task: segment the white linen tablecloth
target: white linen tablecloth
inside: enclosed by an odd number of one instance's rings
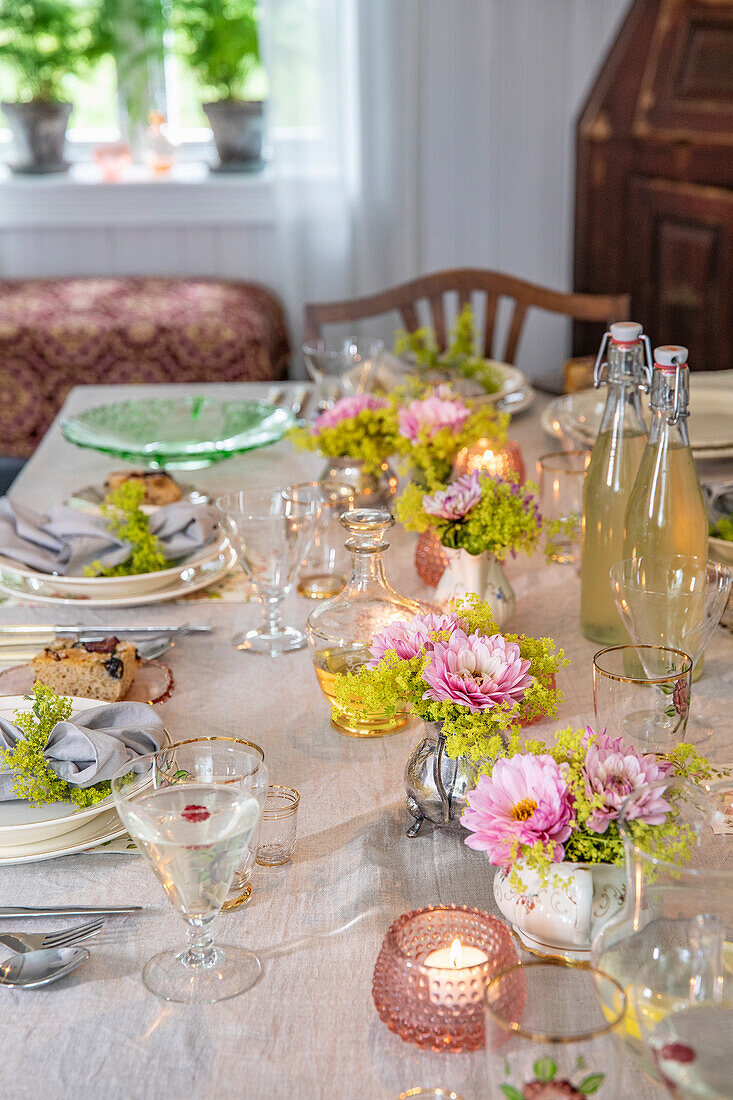
[[[432,903],[463,903],[495,911],[492,892],[493,867],[462,843],[462,831],[425,830],[414,841],[406,838],[402,768],[420,729],[416,723],[392,737],[363,741],[343,737],[332,728],[306,650],[273,661],[233,650],[230,635],[259,621],[259,605],[209,602],[114,612],[46,607],[0,609],[0,621],[159,625],[193,621],[213,627],[212,636],[184,638],[169,657],[177,686],[162,715],[174,739],[204,733],[242,736],[263,745],[273,781],[296,786],[301,792],[298,844],[293,864],[279,869],[255,868],[253,900],[246,909],[216,918],[215,939],[245,945],[260,953],[265,971],[255,989],[235,999],[204,1008],[167,1005],[148,993],[139,977],[145,961],[157,950],[184,943],[185,931],[146,864],[137,855],[89,854],[0,869],[0,904],[142,904],[146,911],[136,917],[108,918],[103,934],[90,943],[92,959],[70,979],[45,991],[0,990],[1,1096],[51,1100],[151,1100],[246,1097],[256,1100],[396,1100],[400,1092],[417,1085],[450,1087],[469,1100],[487,1096],[483,1056],[427,1054],[401,1041],[380,1022],[371,999],[371,974],[384,933],[395,916]],[[593,721],[591,658],[596,647],[579,634],[579,580],[573,567],[549,566],[539,557],[510,560],[506,569],[519,598],[511,629],[555,638],[573,662],[559,677],[565,696],[558,722],[540,725],[532,733]],[[13,487],[12,497],[38,510],[91,483],[98,483],[121,462],[65,443],[56,422]],[[276,485],[317,476],[321,461],[284,441],[185,476],[202,489],[227,490],[248,485]],[[719,750],[725,757],[733,726],[733,636],[718,629],[710,646],[704,676],[692,696],[722,698],[717,708]],[[426,596],[413,567],[414,539],[396,528],[386,564],[391,583],[408,595]],[[98,386],[73,389],[62,412],[77,411],[110,400],[172,392],[174,386]],[[530,477],[538,454],[556,448],[538,426],[541,399],[511,425],[510,435],[521,443]],[[649,1099],[664,1095],[628,1064],[615,1094]],[[265,386],[179,386],[182,392],[262,396]],[[284,606],[289,620],[302,625],[312,605],[293,595]]]

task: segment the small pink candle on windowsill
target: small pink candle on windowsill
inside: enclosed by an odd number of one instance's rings
[[[454,1005],[461,1002],[462,997],[468,1003],[480,999],[480,991],[471,980],[477,976],[475,970],[488,962],[488,956],[486,952],[475,946],[463,944],[457,936],[449,946],[432,951],[425,958],[422,965],[437,972],[430,979],[430,998],[433,1003],[444,1003]],[[465,988],[461,990],[460,985],[465,977]]]

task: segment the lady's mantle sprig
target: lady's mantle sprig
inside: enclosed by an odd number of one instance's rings
[[[366,470],[376,470],[397,448],[397,418],[395,408],[385,399],[368,394],[343,397],[318,417],[311,426],[295,428],[289,434],[298,449],[316,450],[327,457],[349,457],[363,462]]]
[[[449,756],[465,755],[484,767],[510,744],[518,747],[520,727],[539,717],[556,715],[561,694],[555,684],[556,673],[566,661],[551,639],[498,633],[489,605],[470,595],[465,601],[454,601],[451,612],[441,615],[419,615],[410,620],[392,623],[372,640],[372,661],[359,671],[339,679],[335,688],[338,706],[359,716],[379,711],[391,716],[405,709],[426,721],[442,721]]]
[[[444,488],[427,495],[415,484],[409,484],[395,506],[396,516],[406,529],[421,532],[434,527],[444,547],[465,550],[474,556],[487,551],[502,561],[508,552],[514,554],[519,551],[530,554],[536,547],[542,530],[542,521],[535,494],[537,490],[533,484],[520,485],[516,477],[501,478],[482,471],[474,471],[451,482]]]

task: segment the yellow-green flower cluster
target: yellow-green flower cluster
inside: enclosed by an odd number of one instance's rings
[[[542,521],[536,502],[537,487],[532,482],[520,487],[515,474],[499,479],[485,473],[480,475],[481,499],[459,520],[448,519],[428,513],[424,506],[425,491],[413,483],[409,484],[394,506],[395,515],[407,530],[421,532],[434,527],[444,547],[465,549],[472,556],[487,552],[502,561],[509,551],[531,554],[537,546],[542,530]]]
[[[103,782],[83,790],[71,786],[55,774],[48,765],[44,752],[50,734],[56,724],[69,718],[72,708],[70,700],[60,696],[49,686],[37,683],[33,689],[34,702],[29,711],[15,711],[13,721],[24,734],[24,738],[19,740],[13,749],[0,751],[0,765],[3,770],[12,770],[15,774],[11,788],[18,798],[27,799],[34,805],[63,801],[72,801],[80,808],[90,806],[104,798],[111,792],[110,782]]]
[[[377,470],[388,457],[396,452],[398,444],[396,410],[390,405],[380,409],[365,409],[353,417],[341,420],[338,424],[314,432],[308,427],[296,427],[288,433],[296,449],[317,451],[326,457],[349,457],[363,462],[366,472]]]
[[[469,399],[460,398],[472,411],[458,431],[445,427],[439,429],[431,436],[427,429],[421,430],[416,441],[411,441],[399,434],[397,448],[409,472],[424,489],[431,492],[444,487],[451,476],[456,458],[461,451],[485,440],[487,449],[497,450],[503,446],[507,438],[507,428],[511,418],[508,414],[499,412],[491,405],[476,405]]]
[[[108,521],[109,531],[130,545],[131,553],[127,560],[117,566],[103,567],[98,560],[85,567],[85,575],[111,577],[135,575],[163,570],[170,564],[165,557],[159,540],[149,530],[149,518],[142,510],[141,505],[145,495],[145,487],[140,481],[128,480],[108,494],[100,510]]]
[[[522,659],[531,661],[529,672],[533,679],[521,703],[502,703],[483,711],[473,712],[453,702],[422,699],[428,685],[422,675],[431,655],[420,654],[408,660],[400,660],[394,651],[388,651],[373,668],[365,667],[338,679],[334,689],[338,706],[360,717],[383,712],[389,717],[405,709],[427,722],[442,721],[448,755],[455,758],[463,754],[489,771],[492,761],[509,747],[518,752],[520,744],[519,729],[528,722],[543,716],[555,717],[562,694],[555,684],[556,673],[567,661],[552,639],[504,633],[504,639],[518,643]],[[481,632],[484,636],[499,633],[489,605],[473,594],[462,600],[453,601],[451,608],[459,617],[467,633]],[[438,632],[431,640],[443,640]]]
[[[395,335],[394,354],[401,356],[410,356],[418,369],[444,372],[449,380],[455,374],[474,380],[489,394],[498,392],[503,378],[492,362],[474,354],[474,320],[471,305],[467,304],[458,316],[449,336],[449,343],[445,352],[439,353],[433,330],[425,327],[411,333],[401,330]]]

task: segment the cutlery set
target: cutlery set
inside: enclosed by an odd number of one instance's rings
[[[211,629],[185,624],[179,627],[104,628],[86,628],[80,625],[72,626],[36,625],[0,625],[0,665],[12,665],[25,662],[40,649],[49,644],[56,638],[63,638],[84,643],[98,641],[112,635],[134,642],[142,659],[152,660],[161,656],[175,645],[176,641],[189,634],[209,634]]]
[[[103,916],[134,914],[141,911],[141,906],[113,907],[71,906],[51,908],[10,906],[0,908],[0,918],[65,916],[98,914],[94,919],[67,929],[39,933],[26,931],[0,933],[0,942],[16,952],[0,964],[0,985],[22,988],[36,988],[56,982],[73,971],[90,957],[90,951],[79,945],[99,933],[104,926]]]

